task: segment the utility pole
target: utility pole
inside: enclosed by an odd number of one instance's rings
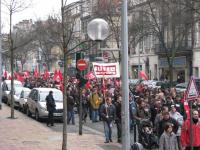
[[[130,132],[129,113],[129,94],[128,75],[128,31],[127,6],[127,0],[123,0],[122,3],[122,16],[121,21],[122,29],[121,27],[122,35],[122,47],[121,51],[122,57],[121,56],[122,62],[121,60],[122,64],[122,100],[123,98],[122,105],[122,109],[121,107],[122,113],[121,111],[122,119],[122,150],[130,150]]]
[[[0,1],[0,111],[2,108],[2,85],[1,87],[2,79],[2,39],[1,26],[1,0]]]
[[[82,88],[80,87],[78,88],[79,92],[79,135],[82,135],[82,130],[83,124],[82,120],[83,118],[82,119],[83,115],[82,117],[83,111],[83,106],[82,108],[83,103],[82,102]],[[81,23],[80,28],[82,34],[83,32],[83,26],[82,28],[83,22],[82,23],[83,19],[83,0],[79,1],[82,2],[80,4],[80,8],[81,16],[80,17]],[[84,75],[80,73],[82,72],[84,72],[77,69],[78,73],[79,73],[81,74],[79,75]],[[84,59],[82,55],[82,53],[80,53],[81,58]],[[77,66],[77,61],[76,64]]]

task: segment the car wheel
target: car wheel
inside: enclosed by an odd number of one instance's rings
[[[36,110],[35,113],[35,120],[40,121],[40,119],[38,110]]]
[[[31,116],[31,113],[28,107],[27,106],[26,112],[27,116]]]
[[[22,112],[25,113],[26,113],[26,105],[23,105],[22,108]]]
[[[8,98],[6,102],[9,107],[10,105]]]

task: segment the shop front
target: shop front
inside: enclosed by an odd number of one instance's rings
[[[185,56],[182,56],[178,57],[174,57],[173,64],[173,69],[174,70],[169,70],[169,67],[168,62],[166,58],[160,58],[159,61],[159,70],[160,80],[169,80],[170,72],[171,71],[173,72],[173,81],[177,81],[179,83],[185,82],[189,80],[190,69],[191,65],[189,60],[190,59]]]

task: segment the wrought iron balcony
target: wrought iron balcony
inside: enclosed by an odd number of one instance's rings
[[[176,53],[183,53],[187,52],[186,53],[191,51],[192,49],[192,42],[191,40],[189,41],[182,41],[182,43],[178,43],[174,46],[175,48],[172,47],[172,42],[170,42],[166,43],[166,46],[169,52],[175,49],[176,51]],[[166,52],[165,49],[164,49],[162,44],[155,44],[155,53],[157,54],[161,54]]]

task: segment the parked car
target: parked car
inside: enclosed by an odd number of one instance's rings
[[[17,108],[19,107],[19,101],[21,92],[23,88],[24,87],[14,87],[14,91],[13,96],[14,107]],[[7,104],[10,105],[11,105],[11,91],[7,96]]]
[[[188,82],[184,82],[184,83],[177,84],[175,88],[178,93],[186,91],[188,84]]]
[[[8,97],[9,93],[10,95],[11,87],[11,80],[4,80],[2,83],[2,101],[6,103],[7,103]],[[23,87],[23,85],[21,81],[16,80],[15,79],[13,83],[15,84],[13,86],[14,88]]]
[[[48,117],[48,113],[46,105],[46,96],[50,93],[48,92],[53,91],[53,96],[55,100],[56,108],[55,112],[54,113],[54,117],[62,119],[63,113],[63,95],[62,91],[59,90],[55,88],[36,88],[32,89],[27,99],[27,103],[26,114],[29,116],[34,115],[36,120],[39,120],[43,118],[47,118]]]
[[[19,109],[23,111],[22,112],[26,113],[27,103],[27,99],[31,90],[32,89],[26,88],[24,87],[21,92],[20,94],[19,105]]]

